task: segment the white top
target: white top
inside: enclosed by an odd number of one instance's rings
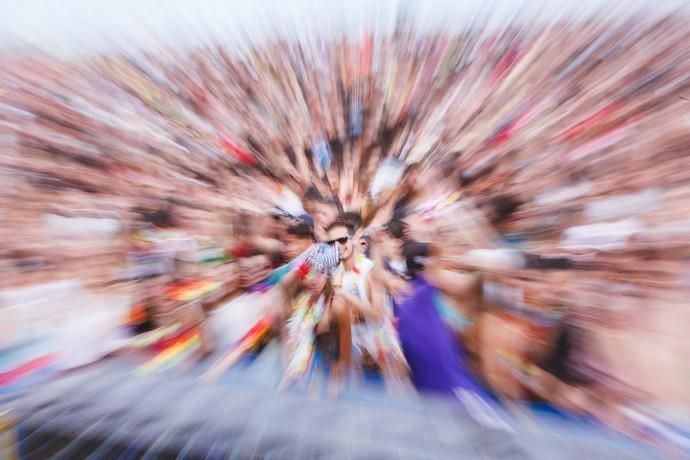
[[[364,301],[369,302],[369,301],[366,291],[366,281],[369,273],[373,267],[374,263],[369,259],[362,257],[356,260],[356,271],[348,271],[344,270],[342,281],[342,289],[348,292],[358,296],[358,298]]]
[[[342,289],[357,296],[362,301],[370,303],[366,292],[366,281],[369,273],[373,267],[374,263],[370,260],[364,257],[356,255],[356,268],[352,271],[347,271],[343,270],[342,281]],[[355,350],[368,350],[371,354],[376,348],[376,326],[365,321],[352,325],[352,345]]]

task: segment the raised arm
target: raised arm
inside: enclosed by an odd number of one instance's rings
[[[275,239],[269,238],[262,236],[254,235],[249,238],[250,244],[261,251],[271,254],[278,253],[282,251],[284,247],[283,243]]]
[[[336,287],[334,299],[337,302],[342,302],[349,306],[350,310],[358,313],[364,317],[376,321],[382,320],[382,313],[380,308],[374,305],[368,300],[364,299],[364,300],[353,294]],[[365,289],[368,295],[371,291],[369,287],[369,282],[365,280]]]
[[[386,312],[384,302],[385,286],[373,276],[372,272],[366,279],[365,288],[368,299],[370,299],[372,319],[379,321],[383,318]]]
[[[431,284],[435,286],[451,298],[461,300],[468,300],[477,297],[481,291],[481,276],[477,273],[464,273],[456,272],[440,268],[431,268],[425,271],[425,275]],[[462,313],[466,315],[472,312],[464,311]],[[464,305],[467,302],[460,302]]]

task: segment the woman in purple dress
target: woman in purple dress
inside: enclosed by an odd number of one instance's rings
[[[481,288],[477,276],[438,269],[430,265],[431,248],[429,244],[406,240],[404,223],[392,220],[382,231],[376,232],[374,249],[375,257],[384,259],[390,275],[405,281],[407,288],[400,294],[390,296],[401,344],[410,370],[412,382],[418,390],[450,395],[457,394],[458,390],[465,390],[479,394],[484,392],[475,381],[466,363],[464,349],[455,332],[447,323],[438,310],[438,301],[445,295],[453,299],[469,299]],[[470,312],[460,312],[465,315]]]
[[[445,278],[424,269],[430,254],[429,244],[409,241],[403,247],[410,294],[402,298],[392,299],[401,342],[411,373],[414,385],[420,390],[446,394],[457,394],[458,390],[464,390],[483,395],[483,390],[475,381],[466,363],[464,348],[455,333],[442,317],[437,308],[437,301],[441,296],[441,287],[449,296],[469,295],[478,288],[476,278],[471,275],[447,274]],[[447,277],[452,275],[455,283],[446,283]]]
[[[472,299],[481,287],[481,279],[474,275],[459,273],[432,267],[429,263],[431,250],[429,244],[412,241],[403,242],[404,238],[395,238],[389,224],[382,251],[394,255],[387,264],[392,275],[407,279],[407,294],[395,296],[391,299],[397,322],[400,341],[410,371],[412,382],[418,390],[457,398],[476,422],[488,428],[510,432],[514,431],[504,415],[474,378],[466,362],[465,351],[455,332],[442,316],[438,308],[438,300],[444,295],[454,299]]]

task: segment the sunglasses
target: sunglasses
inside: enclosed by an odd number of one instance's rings
[[[342,245],[346,244],[349,240],[349,238],[350,237],[347,236],[343,237],[328,241],[327,243],[333,245],[336,243],[338,243]]]

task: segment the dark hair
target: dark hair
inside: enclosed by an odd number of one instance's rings
[[[144,212],[143,216],[143,221],[151,224],[159,228],[170,228],[174,226],[174,223],[172,215],[170,211],[161,209],[153,212]]]
[[[355,232],[354,228],[347,220],[342,217],[344,216],[340,216],[325,228],[326,232],[330,232],[333,229],[339,227],[343,227],[347,229],[349,236],[353,236]]]
[[[411,199],[412,195],[411,193],[407,193],[397,200],[394,205],[393,220],[401,220],[407,217],[409,213],[408,210],[409,203]]]
[[[392,220],[386,224],[385,229],[393,238],[398,239],[405,239],[407,232],[407,225],[403,221],[399,220]]]
[[[467,174],[464,171],[457,175],[457,182],[459,187],[465,187],[471,184],[472,182],[472,178]]]
[[[296,164],[296,158],[294,150],[291,146],[289,146],[284,149],[284,152],[291,164]]]
[[[409,240],[403,246],[403,253],[408,271],[411,277],[415,277],[417,274],[425,269],[425,264],[422,259],[429,257],[431,251],[429,244],[412,240]]]
[[[357,212],[347,212],[343,214],[342,218],[347,222],[356,230],[361,228],[363,224],[363,221],[360,214]]]
[[[406,165],[403,176],[404,178],[418,170],[419,170],[420,164],[420,163],[416,162],[418,163],[414,163]]]
[[[493,211],[491,220],[494,225],[502,222],[511,216],[521,204],[518,200],[510,196],[505,195],[501,195],[491,199],[489,203]]]
[[[313,185],[306,189],[303,199],[304,202],[323,202],[324,198],[317,188]]]
[[[288,234],[296,237],[303,240],[308,239],[315,241],[315,238],[312,227],[306,223],[302,222],[295,224],[288,227],[287,232]]]

